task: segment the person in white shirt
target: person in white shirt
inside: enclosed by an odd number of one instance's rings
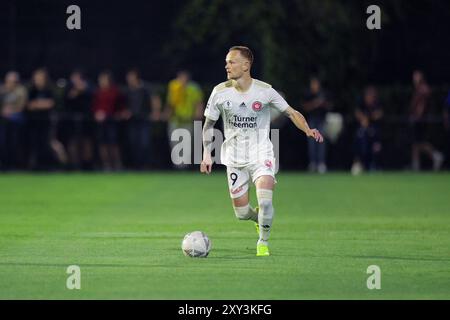
[[[289,106],[287,102],[268,84],[252,78],[250,72],[253,61],[253,54],[249,48],[242,46],[233,46],[229,51],[226,57],[226,69],[228,81],[221,83],[214,88],[209,99],[204,113],[205,119],[203,130],[203,159],[200,166],[200,172],[210,174],[212,169],[212,160],[211,156],[214,124],[222,116],[224,127],[225,140],[221,147],[221,161],[227,168],[227,173],[230,193],[236,217],[242,220],[251,220],[255,222],[259,235],[259,239],[257,243],[257,256],[269,256],[268,241],[274,214],[274,209],[272,203],[273,191],[275,183],[275,161],[272,143],[269,138],[270,126],[270,108],[275,108],[290,118],[293,123],[309,137],[313,138],[316,142],[323,143],[323,137],[317,129],[310,129],[303,115]],[[255,185],[258,203],[258,208],[250,207],[248,194],[250,178]]]

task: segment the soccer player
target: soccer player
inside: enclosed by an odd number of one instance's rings
[[[269,256],[268,242],[274,214],[272,202],[275,179],[275,161],[272,144],[269,138],[270,124],[270,108],[275,108],[290,118],[293,123],[309,137],[313,138],[316,142],[323,143],[323,137],[318,130],[310,128],[302,114],[290,107],[284,99],[268,84],[252,78],[250,72],[253,61],[253,54],[249,48],[242,46],[233,46],[227,53],[225,66],[228,81],[221,83],[214,88],[207,104],[204,114],[206,118],[203,130],[203,143],[204,149],[200,172],[210,174],[212,167],[212,142],[213,128],[217,120],[222,116],[224,127],[225,140],[221,147],[221,161],[227,168],[227,174],[230,194],[236,217],[241,220],[251,220],[255,222],[259,235],[259,239],[257,243],[257,256]],[[248,193],[250,180],[255,184],[258,204],[258,208],[252,208],[249,204],[249,197]]]

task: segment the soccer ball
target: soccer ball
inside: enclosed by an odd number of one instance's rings
[[[199,231],[196,231],[186,234],[182,242],[182,250],[185,256],[194,257],[207,257],[211,248],[211,242],[208,237],[204,232]]]

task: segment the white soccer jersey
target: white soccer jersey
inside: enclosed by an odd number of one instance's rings
[[[269,137],[270,127],[270,108],[275,108],[282,112],[286,110],[288,106],[287,102],[268,84],[252,78],[252,83],[249,89],[245,93],[240,92],[235,89],[231,80],[227,81],[216,86],[213,90],[209,99],[204,113],[205,117],[216,121],[221,115],[223,120],[224,128],[225,140],[221,148],[221,161],[223,165],[234,167],[242,167],[268,159],[272,160],[274,158],[273,147]]]

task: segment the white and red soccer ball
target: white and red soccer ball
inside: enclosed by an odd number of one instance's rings
[[[186,234],[182,242],[182,250],[185,256],[194,257],[207,257],[211,249],[211,241],[205,233],[201,231],[195,231],[190,233]]]

